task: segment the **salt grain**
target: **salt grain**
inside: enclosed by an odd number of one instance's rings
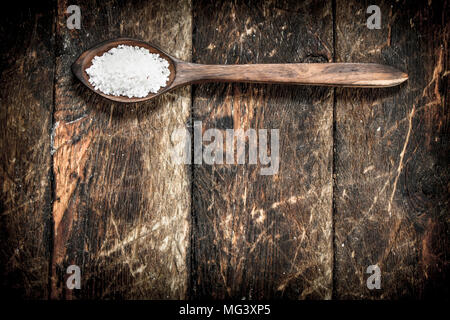
[[[89,82],[93,85],[95,89],[109,95],[133,97],[144,97],[151,93],[157,93],[160,88],[164,87],[169,79],[170,72],[168,61],[157,54],[150,53],[148,49],[136,46],[119,45],[118,47],[113,48],[106,52],[101,56],[96,56],[92,61],[92,66],[85,71],[89,76]]]

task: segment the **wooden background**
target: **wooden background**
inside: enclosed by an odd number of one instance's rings
[[[449,232],[450,156],[449,70],[449,6],[447,1],[290,1],[286,0],[246,1],[161,0],[155,1],[56,1],[1,11],[0,158],[0,283],[2,296],[41,299],[113,298],[138,299],[263,299],[358,299],[449,298]],[[398,87],[378,90],[248,84],[207,84],[181,88],[150,102],[131,105],[115,104],[93,94],[74,79],[69,67],[81,52],[101,41],[121,36],[152,42],[178,58],[201,63],[374,62],[392,65],[409,74],[408,82]],[[171,133],[178,128],[192,128],[193,121],[202,121],[204,129],[280,129],[280,171],[274,176],[259,175],[260,165],[175,165],[169,156],[174,144]],[[73,263],[81,267],[82,278],[81,290],[66,289],[66,268]],[[381,290],[368,290],[365,269],[377,263],[382,273]],[[375,3],[382,9],[381,30],[368,30],[366,8]],[[80,30],[66,28],[68,5],[80,5],[83,23]]]

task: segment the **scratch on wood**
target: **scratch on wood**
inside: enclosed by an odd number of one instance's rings
[[[409,124],[404,144],[402,150],[400,154],[399,163],[397,169],[397,174],[394,180],[393,186],[390,198],[388,204],[388,210],[390,217],[391,215],[391,211],[392,203],[397,187],[397,183],[400,175],[403,169],[403,161],[409,141],[412,129],[412,120],[414,116],[415,110],[415,105],[413,105],[413,107],[409,115]]]

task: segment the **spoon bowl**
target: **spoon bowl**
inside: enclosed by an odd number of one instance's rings
[[[92,91],[110,100],[121,102],[129,103],[145,101],[153,98],[163,93],[172,89],[172,85],[176,76],[176,59],[171,56],[159,48],[146,42],[128,38],[119,38],[112,40],[106,41],[99,44],[82,53],[76,61],[72,65],[72,71],[77,78]],[[167,82],[165,87],[163,87],[156,93],[150,93],[145,97],[137,97],[129,98],[131,97],[109,95],[104,93],[99,90],[95,89],[93,85],[89,82],[89,76],[85,71],[92,66],[92,60],[97,56],[101,56],[106,52],[115,47],[121,45],[136,46],[148,49],[151,53],[160,55],[160,57],[168,61],[170,73],[168,82]]]
[[[72,71],[81,82],[94,92],[112,101],[127,103],[141,102],[152,99],[179,86],[193,83],[214,82],[234,82],[267,83],[309,85],[348,87],[359,87],[374,88],[395,86],[409,79],[407,74],[389,66],[372,63],[300,63],[266,64],[216,65],[208,65],[191,63],[183,61],[171,56],[156,46],[143,41],[129,38],[119,38],[100,43],[81,54],[72,66]],[[152,53],[158,54],[169,63],[170,75],[165,87],[159,89],[158,93],[150,93],[145,97],[131,97],[109,95],[95,89],[89,81],[89,77],[86,71],[92,64],[92,59],[120,45],[136,46],[146,48]]]

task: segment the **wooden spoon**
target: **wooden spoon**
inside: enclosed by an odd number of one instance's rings
[[[108,99],[120,102],[138,102],[148,100],[182,85],[206,82],[240,82],[289,84],[352,87],[366,87],[371,88],[395,86],[407,80],[408,75],[390,66],[368,63],[303,63],[281,64],[254,64],[232,65],[207,65],[185,62],[171,56],[155,46],[145,42],[129,38],[120,38],[101,43],[81,54],[79,58],[72,64],[72,70],[76,77],[91,90]],[[145,97],[139,98],[131,98],[123,96],[116,96],[105,94],[95,89],[88,81],[89,77],[85,70],[91,66],[93,57],[102,55],[108,50],[121,44],[124,45],[144,47],[152,53],[156,53],[169,62],[170,75],[166,86],[162,88],[156,93],[151,93]]]

